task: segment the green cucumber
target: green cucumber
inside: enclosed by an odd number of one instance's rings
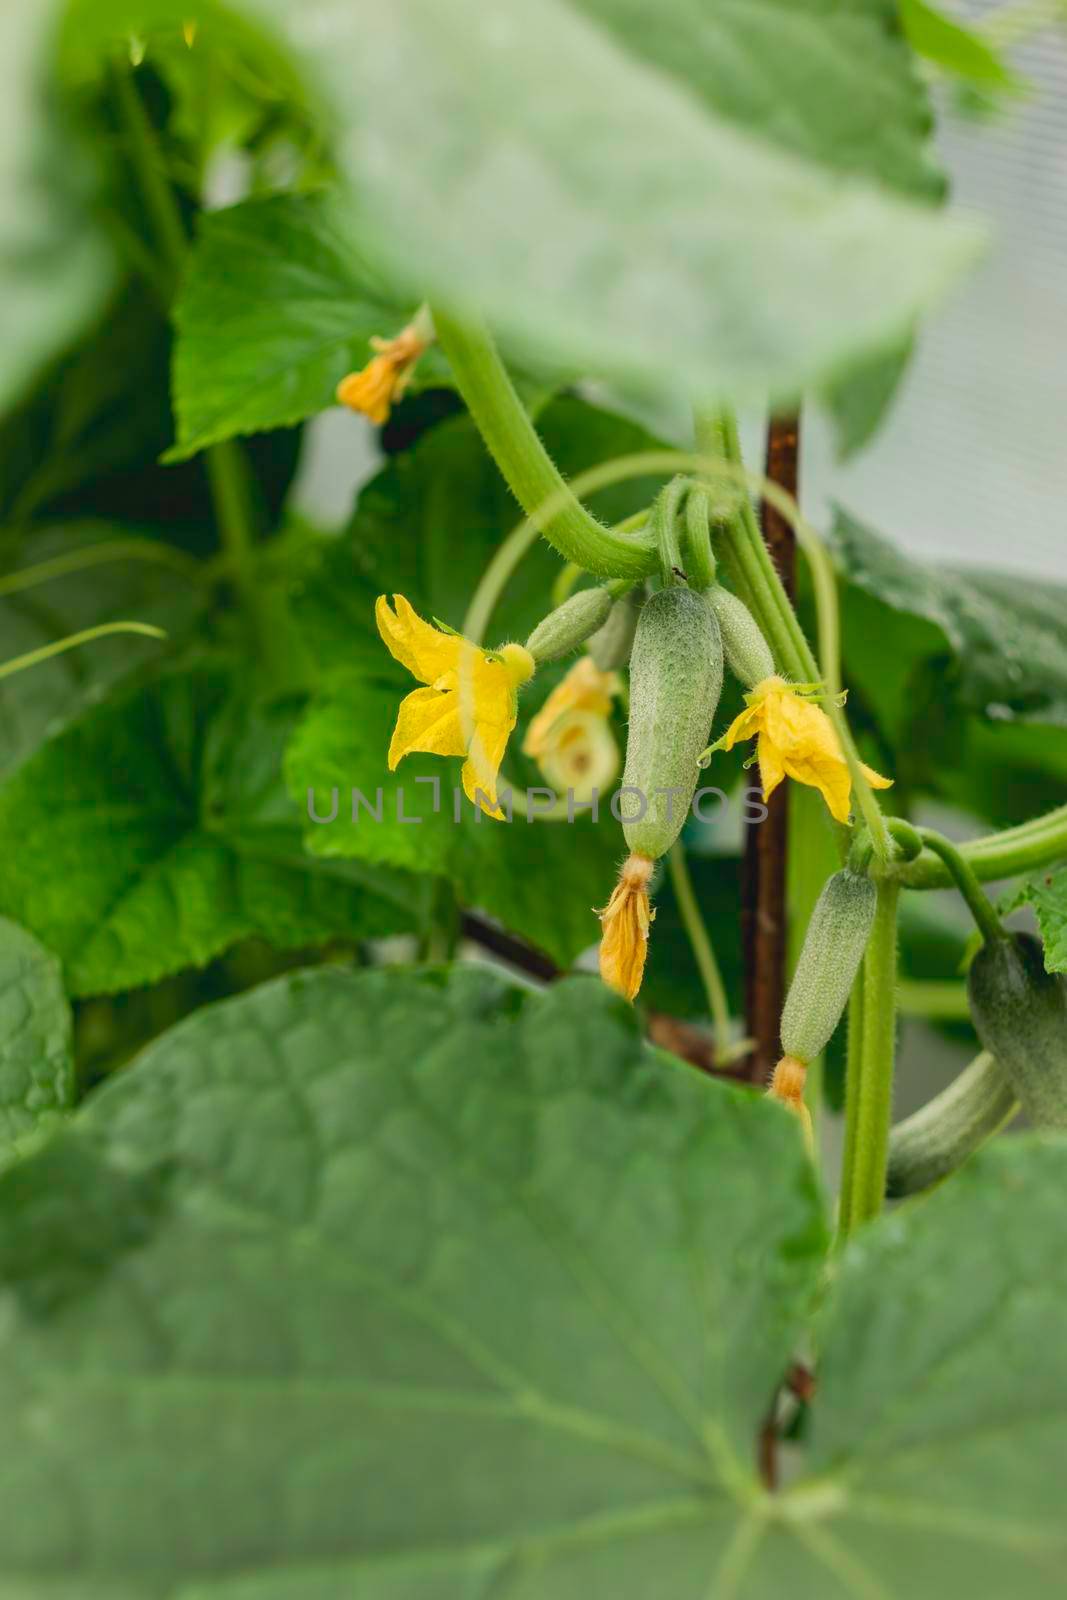
[[[597,587],[582,590],[571,596],[542,620],[528,637],[526,647],[538,663],[552,661],[577,649],[603,626],[613,609],[613,599],[607,588]]]
[[[670,849],[685,822],[699,776],[698,759],[706,747],[723,683],[723,653],[719,626],[708,598],[683,586],[672,586],[655,593],[641,609],[630,661],[630,713],[626,762],[620,799],[626,840],[631,851],[655,861]]]
[[[1037,1127],[1067,1127],[1067,978],[1045,971],[1041,942],[1027,934],[1011,934],[985,943],[976,955],[968,973],[967,986],[972,1017],[983,1047],[997,1058],[1025,1112]]]
[[[994,1057],[984,1050],[944,1091],[892,1129],[889,1145],[887,1195],[897,1198],[920,1192],[947,1177],[1018,1112],[1019,1105],[1006,1073]]]
[[[782,1015],[781,1040],[784,1053],[808,1063],[823,1051],[843,1014],[871,932],[876,911],[877,891],[873,880],[846,867],[829,877],[813,909]]]
[[[749,610],[739,598],[718,584],[713,584],[706,592],[719,621],[723,642],[726,663],[733,675],[749,690],[775,673],[775,667],[771,651],[758,625]]]

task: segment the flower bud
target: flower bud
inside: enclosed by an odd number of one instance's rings
[[[612,609],[612,597],[606,588],[598,587],[578,591],[543,619],[532,632],[527,641],[527,648],[538,663],[554,660],[578,648],[603,625]]]

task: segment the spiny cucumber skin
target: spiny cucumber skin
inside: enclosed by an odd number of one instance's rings
[[[638,792],[621,796],[624,817],[639,810],[638,793],[646,803],[643,817],[623,825],[629,850],[656,860],[667,852],[682,830],[699,776],[698,759],[706,747],[722,688],[723,660],[721,637],[714,611],[704,595],[679,586],[659,591],[648,600],[641,611],[630,662],[630,717],[623,787]]]
[[[732,673],[749,690],[775,673],[775,668],[771,651],[758,625],[748,609],[740,599],[717,583],[706,591],[720,624],[726,663]]]
[[[968,996],[973,1020],[983,1047],[997,1058],[1023,1108],[1036,1127],[1067,1128],[1067,982],[1062,974],[1050,974],[1045,970],[1041,943],[1030,935],[1017,934],[981,947],[968,972]]]
[[[808,1063],[825,1048],[843,1014],[871,932],[876,911],[877,891],[873,880],[846,867],[829,877],[812,912],[805,939],[782,1014],[781,1039],[784,1052]]]
[[[1006,1073],[994,1057],[984,1050],[944,1091],[892,1129],[889,1145],[887,1195],[897,1198],[923,1191],[951,1174],[1019,1111],[1019,1104]]]
[[[612,597],[605,588],[590,588],[578,592],[570,597],[541,621],[529,636],[526,647],[538,663],[549,662],[576,650],[601,628],[610,614],[613,604]]]
[[[597,667],[604,672],[624,668],[630,660],[638,621],[645,598],[644,586],[639,585],[616,600],[602,626],[589,638],[587,648]]]

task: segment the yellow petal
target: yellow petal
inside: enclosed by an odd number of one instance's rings
[[[396,361],[389,354],[378,354],[361,370],[348,375],[337,385],[336,396],[338,402],[366,416],[377,425],[381,426],[388,420],[398,384],[399,369]]]
[[[861,769],[871,786],[876,789],[886,789],[893,786],[894,780],[884,777],[865,764],[861,763]]]
[[[509,722],[497,725],[480,722],[470,743],[468,757],[462,769],[461,779],[465,794],[488,815],[498,820],[505,820],[498,804],[496,782],[507,741],[516,720],[513,715]]]
[[[765,733],[761,733],[758,740],[758,760],[764,801],[768,801],[785,777],[785,768],[782,763],[780,752],[773,742]]]
[[[729,751],[739,742],[755,736],[761,731],[764,719],[763,701],[756,701],[751,705],[746,707],[734,720],[719,743],[722,749]]]
[[[618,680],[615,673],[601,671],[587,654],[578,660],[547,698],[541,709],[529,724],[523,745],[524,753],[536,759],[550,748],[550,732],[559,719],[573,711],[589,712],[602,717],[609,715]]]
[[[415,324],[409,324],[393,339],[372,338],[369,343],[377,353],[361,370],[347,375],[337,386],[336,395],[338,402],[369,417],[378,426],[388,421],[393,401],[401,395],[410,381],[415,365],[427,344]]]
[[[450,670],[456,670],[464,647],[469,651],[474,648],[457,635],[447,634],[421,619],[402,595],[393,595],[395,612],[390,609],[387,596],[380,596],[376,602],[375,615],[380,635],[393,656],[424,684],[434,684]]]
[[[467,744],[461,727],[456,693],[442,693],[430,687],[414,690],[401,703],[388,754],[388,766],[392,772],[403,757],[413,751],[448,756],[458,756],[466,754]]]
[[[633,853],[624,864],[618,881],[607,906],[601,914],[602,934],[599,956],[600,973],[604,982],[632,1002],[641,987],[646,958],[649,930],[652,919],[647,891],[653,868],[652,860]]]

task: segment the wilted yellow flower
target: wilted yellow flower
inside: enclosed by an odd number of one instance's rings
[[[607,906],[600,914],[602,931],[599,959],[600,974],[604,982],[631,1001],[638,994],[643,977],[650,926],[655,914],[650,908],[648,890],[654,864],[649,858],[633,853],[622,866],[618,881]]]
[[[549,782],[559,792],[572,790],[577,800],[587,800],[594,789],[600,789],[611,782],[619,767],[619,751],[608,719],[619,679],[615,673],[601,671],[589,655],[579,659],[548,697],[540,712],[531,720],[522,747],[525,754],[535,759]]]
[[[812,690],[792,685],[776,675],[759,682],[745,697],[746,707],[713,748],[730,750],[738,741],[757,736],[757,750],[764,799],[768,799],[786,776],[820,790],[834,819],[845,824],[850,816],[851,776],[832,723],[820,706],[810,698]],[[865,765],[861,768],[873,788],[886,789],[893,783]]]
[[[803,1099],[807,1073],[807,1064],[796,1057],[786,1055],[781,1058],[775,1068],[767,1093],[770,1098],[776,1099],[790,1108],[800,1119],[809,1147],[813,1144],[814,1132],[810,1110]]]
[[[348,375],[337,385],[336,396],[338,402],[365,415],[378,426],[388,421],[392,405],[403,393],[410,381],[418,359],[433,340],[433,330],[427,313],[420,311],[412,322],[392,339],[373,337],[368,341],[377,354],[359,371]]]
[[[606,717],[610,714],[613,696],[619,686],[616,673],[601,671],[590,655],[584,655],[575,662],[558,685],[549,695],[543,707],[530,722],[523,744],[523,753],[537,760],[553,743],[552,733],[555,725],[565,713],[580,711]]]
[[[606,718],[593,713],[577,711],[564,714],[554,722],[549,742],[538,758],[538,765],[547,782],[560,794],[569,793],[575,803],[585,804],[611,784],[619,769],[620,754],[611,726]]]
[[[403,596],[395,594],[393,611],[384,595],[376,602],[376,619],[380,634],[393,656],[427,687],[414,690],[402,701],[387,757],[392,772],[405,755],[415,752],[467,757],[461,773],[463,788],[469,799],[492,817],[503,818],[497,802],[496,781],[506,745],[517,718],[517,688],[532,677],[536,665],[524,645],[506,644],[499,651],[487,652],[458,635],[437,628],[421,619]]]

